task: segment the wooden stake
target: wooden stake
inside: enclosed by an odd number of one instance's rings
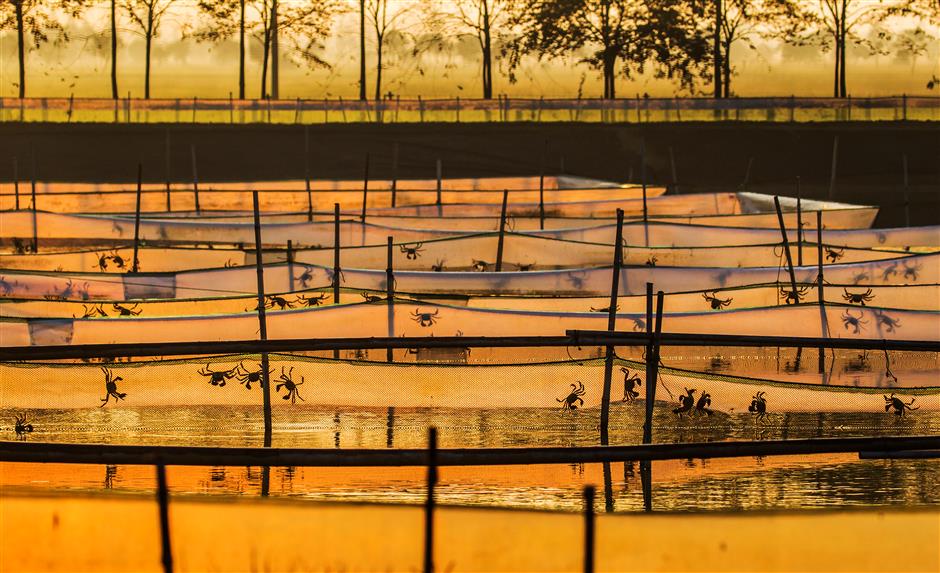
[[[436,203],[438,207],[438,215],[442,217],[442,163],[440,159],[436,159]]]
[[[165,131],[165,147],[164,151],[165,155],[165,178],[166,200],[166,208],[167,212],[171,212],[171,179],[170,138],[170,132],[168,127]]]
[[[386,280],[387,307],[388,313],[388,331],[387,335],[390,337],[395,337],[394,318],[394,284],[395,282],[393,268],[393,236],[387,236],[387,257]],[[393,348],[387,347],[387,362],[393,362]]]
[[[32,253],[38,253],[38,227],[36,185],[36,155],[34,147],[31,143],[30,145],[31,155],[31,192],[32,214],[32,226],[33,232]]]
[[[391,193],[391,206],[396,208],[397,194],[397,185],[399,165],[399,143],[395,142],[393,147],[392,170]]]
[[[363,223],[366,221],[368,195],[369,175],[369,170],[370,156],[368,152],[366,152],[364,165],[363,186],[363,191],[361,215],[361,219]]]
[[[622,262],[622,238],[624,213],[622,209],[617,209],[617,226],[615,242],[610,301],[608,312],[608,331],[615,331],[619,291],[619,284]],[[609,441],[608,433],[613,364],[615,357],[615,347],[609,344],[606,348],[606,354],[600,418],[600,445],[608,445]]]
[[[546,138],[543,146],[543,150],[541,158],[539,180],[539,202],[540,224],[540,229],[544,229],[545,216],[544,197],[544,179],[548,142]]]
[[[818,210],[816,214],[817,238],[817,266],[818,270],[817,279],[817,286],[818,302],[820,306],[821,317],[825,317],[824,272],[824,264],[822,224],[822,211]],[[819,350],[818,365],[818,371],[823,376],[825,372],[825,347],[820,345]],[[827,336],[825,331],[821,333],[823,337]]]
[[[832,157],[830,179],[830,183],[828,191],[828,198],[831,202],[834,196],[837,174],[838,146],[839,142],[839,136],[835,135],[833,142]]]
[[[394,431],[395,409],[392,405],[387,408],[386,435],[386,447],[391,449],[394,445]]]
[[[140,220],[141,206],[142,184],[142,164],[139,163],[137,173],[136,203],[135,216],[134,241],[132,265],[131,273],[135,273],[139,271],[139,240]]]
[[[496,272],[502,272],[502,265],[504,245],[505,223],[506,223],[508,196],[508,190],[504,190],[500,220],[495,268]]]
[[[18,161],[16,157],[13,157],[13,181],[14,185],[15,205],[15,210],[20,210],[19,182],[18,169]]]
[[[797,186],[797,230],[798,252],[798,266],[803,266],[803,232],[801,198],[801,185],[800,178],[798,175],[796,180]]]
[[[333,267],[333,300],[334,304],[340,304],[340,295],[341,277],[340,254],[340,207],[339,203],[334,203],[334,226]],[[339,359],[339,349],[333,350],[333,358]]]
[[[304,163],[305,185],[308,201],[308,221],[313,222],[313,205],[310,181],[309,146],[309,126],[304,124]]]
[[[791,288],[793,289],[794,297],[797,297],[797,289],[790,247],[780,205],[778,196],[774,196],[775,207],[778,219],[778,222],[782,237],[782,241],[787,262],[787,265],[790,278]]]
[[[168,510],[169,504],[169,496],[165,465],[159,462],[156,466],[157,498],[159,513],[161,544],[161,561],[164,573],[172,573],[174,569],[171,542]]]
[[[438,479],[437,456],[437,429],[432,426],[429,430],[428,461],[427,472],[427,495],[424,516],[424,546],[423,573],[434,573],[434,521],[435,499],[435,489]]]
[[[294,266],[294,256],[292,240],[288,239],[286,249],[286,258],[289,281],[289,287],[291,292],[295,291]]]
[[[256,262],[257,288],[259,331],[260,340],[267,341],[267,331],[265,307],[266,301],[264,283],[264,273],[260,213],[258,191],[252,190],[254,217],[254,231]],[[271,447],[272,429],[271,398],[271,388],[269,372],[269,359],[267,353],[261,353],[261,362],[264,426],[264,434],[263,443],[264,447]]]
[[[595,569],[594,557],[595,547],[595,523],[594,502],[596,493],[594,486],[585,486],[583,494],[584,502],[584,548],[583,571],[586,573],[593,573]]]
[[[198,175],[195,144],[191,144],[191,153],[192,169],[193,181],[194,203],[197,215],[200,211],[199,191],[198,184]]]
[[[910,208],[909,185],[908,160],[907,154],[902,154],[903,180],[903,194],[905,218],[905,226],[910,228]]]

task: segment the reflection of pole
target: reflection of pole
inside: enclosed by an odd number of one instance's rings
[[[603,462],[603,470],[605,494],[605,511],[609,513],[614,511],[614,505],[612,483],[611,467],[610,462]]]
[[[256,189],[252,192],[254,215],[254,225],[258,302],[257,311],[258,315],[260,340],[267,341],[267,335],[265,305],[264,275],[261,236],[261,226],[258,193]],[[264,420],[264,447],[270,447],[272,434],[271,404],[269,366],[268,354],[264,352],[261,355],[261,366]]]
[[[622,262],[622,236],[624,211],[617,208],[617,225],[610,300],[608,311],[608,331],[614,331],[615,329],[619,290],[619,284]],[[615,348],[611,345],[607,345],[606,350],[604,377],[601,405],[600,424],[600,445],[609,445],[608,433],[613,363],[615,358]]]
[[[139,244],[140,216],[141,210],[142,178],[142,166],[139,162],[137,177],[136,199],[135,220],[134,236],[133,251],[132,268],[131,272],[136,273],[139,269],[139,256],[138,258]]]
[[[641,484],[643,496],[644,511],[648,512],[652,512],[652,490],[651,461],[642,461],[640,464]]]
[[[586,573],[593,573],[594,569],[595,529],[595,517],[594,510],[595,488],[592,486],[586,486],[583,491],[584,505],[584,546],[583,571]]]
[[[425,528],[423,573],[432,573],[434,569],[433,553],[434,543],[434,529],[435,487],[438,479],[437,460],[437,431],[436,427],[430,427],[429,432],[427,482],[427,496],[425,506]]]
[[[159,462],[156,466],[157,490],[157,498],[159,509],[159,515],[161,539],[161,559],[164,573],[172,573],[173,567],[172,548],[170,538],[169,520],[168,511],[169,499],[165,465]]]
[[[394,445],[394,430],[395,408],[391,406],[387,410],[386,437],[386,444],[387,448],[392,448]]]
[[[508,194],[508,190],[504,190],[499,227],[498,241],[496,257],[495,272],[501,272],[503,256],[505,227],[507,212]]]

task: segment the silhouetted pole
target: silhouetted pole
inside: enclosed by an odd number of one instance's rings
[[[305,186],[308,202],[308,221],[313,221],[313,204],[310,180],[309,147],[309,125],[304,125],[304,162],[305,182]]]
[[[164,573],[173,573],[173,562],[168,510],[169,502],[168,488],[165,465],[159,462],[156,466],[157,494],[157,498],[159,510],[159,515],[161,539],[161,561]]]
[[[258,315],[260,340],[267,341],[267,335],[265,303],[264,272],[261,233],[261,224],[258,191],[252,190],[254,217],[254,229],[257,279],[257,296],[258,302],[257,311]],[[261,366],[264,420],[264,437],[263,441],[264,447],[271,447],[272,427],[269,364],[268,353],[261,353]]]
[[[31,143],[31,191],[32,213],[32,222],[33,236],[32,253],[38,253],[38,217],[37,212],[38,208],[37,204],[36,187],[36,154],[33,146]]]
[[[200,206],[198,182],[198,175],[195,144],[191,144],[191,155],[192,167],[193,183],[194,201],[195,209],[197,214],[201,211]]]
[[[615,331],[619,289],[619,284],[622,262],[622,238],[624,213],[622,209],[617,209],[617,225],[611,287],[610,304],[608,310],[608,331]],[[605,365],[600,417],[600,445],[608,445],[609,441],[608,433],[613,364],[615,357],[615,347],[609,344],[606,348]]]
[[[362,222],[366,222],[366,214],[368,197],[369,175],[369,170],[370,156],[368,152],[365,155],[363,182],[362,208],[361,215]]]
[[[434,520],[435,498],[435,487],[438,479],[437,458],[437,428],[432,426],[429,430],[427,485],[427,496],[425,505],[424,540],[424,550],[423,569],[424,573],[431,573],[435,570],[433,556],[434,550]]]
[[[818,302],[820,306],[821,317],[825,318],[824,272],[823,238],[822,231],[822,211],[818,210],[816,214],[817,238],[817,269],[818,267],[817,282]],[[820,345],[819,349],[818,368],[820,374],[825,374],[825,347]],[[827,334],[824,330],[821,334],[824,338]],[[827,326],[824,321],[823,328]]]
[[[436,203],[438,207],[438,215],[442,217],[442,163],[440,159],[437,159],[436,164]]]
[[[797,256],[798,258],[798,266],[803,266],[803,241],[801,195],[801,185],[800,178],[798,175],[796,180],[797,186],[797,230],[798,252]]]
[[[339,203],[334,203],[334,235],[333,258],[333,278],[332,282],[333,292],[333,300],[334,304],[340,304],[340,286],[341,280],[340,251],[340,207]],[[333,351],[333,357],[339,359],[339,349]]]
[[[396,208],[397,200],[397,184],[399,173],[399,143],[395,142],[393,147],[392,170],[391,193],[391,206]]]
[[[165,146],[164,150],[165,158],[165,178],[166,200],[166,208],[167,212],[171,212],[171,163],[170,154],[171,148],[169,127],[165,131]]]
[[[609,461],[606,461],[602,463],[604,487],[605,511],[609,513],[614,511],[613,486],[612,482],[611,465]]]
[[[664,295],[663,291],[658,291],[656,297],[656,303],[655,326],[653,314],[653,283],[647,283],[647,333],[650,337],[647,347],[646,360],[646,393],[645,414],[643,430],[643,444],[652,443],[652,426],[660,357],[660,337],[662,330]]]
[[[294,253],[292,240],[288,239],[286,247],[286,258],[289,281],[289,288],[292,293],[295,290],[294,267]]]
[[[545,139],[541,158],[539,180],[539,202],[540,224],[540,229],[544,229],[545,216],[544,197],[544,180],[546,160],[548,141]]]
[[[504,190],[499,227],[498,241],[496,257],[496,263],[495,268],[496,272],[502,272],[502,267],[504,244],[505,227],[507,212],[508,194],[508,190]]]
[[[905,219],[905,227],[910,227],[910,202],[909,191],[910,193],[909,184],[908,159],[907,153],[902,155],[903,179],[903,195]]]
[[[139,268],[139,259],[138,255],[139,247],[140,216],[141,210],[142,180],[142,164],[139,163],[137,173],[136,203],[135,216],[135,220],[132,268],[131,272],[134,273],[138,272]]]
[[[828,191],[828,199],[832,201],[834,194],[837,175],[837,166],[838,154],[839,136],[835,135],[833,142],[832,157],[830,179],[830,183]]]
[[[782,241],[786,258],[787,264],[793,296],[797,298],[796,303],[799,302],[798,298],[796,280],[790,247],[778,195],[774,197],[774,201],[778,222],[782,237]]]
[[[393,267],[393,236],[387,236],[387,257],[386,280],[386,285],[388,321],[388,337],[394,337],[394,285],[395,281]],[[393,348],[387,347],[387,362],[393,362]]]
[[[650,461],[641,461],[640,465],[641,483],[643,499],[644,509],[645,512],[652,512],[652,486],[651,463]]]
[[[595,568],[595,514],[594,510],[595,490],[594,486],[585,486],[583,493],[584,505],[584,544],[583,571],[586,573],[593,573]]]
[[[646,162],[646,152],[645,137],[641,139],[641,162],[640,166],[641,172],[642,197],[645,246],[649,247],[648,209],[647,200],[647,185]]]
[[[18,167],[18,161],[16,157],[13,157],[13,178],[15,201],[15,210],[20,210],[19,184]]]

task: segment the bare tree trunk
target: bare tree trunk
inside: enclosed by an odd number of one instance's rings
[[[245,0],[240,0],[240,12],[239,35],[239,99],[244,101],[245,97]]]
[[[731,91],[730,87],[731,83],[731,73],[730,56],[732,43],[726,39],[723,54],[722,64],[723,84],[723,97],[727,98],[731,97]]]
[[[714,25],[713,46],[714,74],[714,98],[721,98],[724,93],[727,98],[727,90],[723,91],[722,82],[722,75],[724,72],[724,67],[722,63],[721,36],[722,8],[721,0],[714,0],[714,14],[715,18]]]
[[[270,22],[264,23],[263,37],[263,50],[262,67],[261,86],[260,90],[262,99],[267,99],[268,95],[267,90],[267,80],[268,64],[270,48]]]
[[[151,53],[153,34],[153,15],[152,10],[148,12],[147,28],[145,35],[145,99],[150,99],[150,86],[151,64]]]
[[[359,100],[366,100],[366,59],[365,36],[365,0],[360,0],[360,8],[359,12],[360,18],[360,68],[359,91]]]
[[[840,97],[844,98],[847,96],[846,73],[846,53],[847,49],[846,40],[846,18],[847,0],[842,0],[842,15],[839,33],[841,46],[840,53],[840,77],[839,81]]]
[[[483,47],[483,99],[492,99],[492,57],[491,34],[489,8],[488,4],[490,0],[483,0],[481,4],[483,11],[483,34],[484,38]]]
[[[117,66],[117,39],[116,16],[116,0],[111,0],[110,4],[111,44],[111,83],[112,99],[118,99]]]
[[[841,52],[841,38],[837,32],[835,35],[835,59],[833,85],[833,97],[838,98],[839,96],[839,87]]]
[[[603,64],[604,88],[604,99],[615,99],[615,84],[614,80],[615,72],[615,64],[616,56],[612,54],[612,51],[609,47],[605,52]]]
[[[25,60],[24,27],[23,0],[14,0],[16,24],[17,26],[17,38],[18,42],[17,47],[18,51],[19,77],[19,98],[25,98]]]
[[[375,100],[378,102],[381,98],[382,70],[384,35],[380,36],[377,35],[377,49],[376,54],[377,58],[376,67],[375,96]]]
[[[278,33],[278,4],[277,0],[272,0],[272,4],[270,21],[271,53],[271,97],[276,100],[279,99],[279,56]]]

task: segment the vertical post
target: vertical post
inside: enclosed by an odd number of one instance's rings
[[[908,157],[906,153],[902,155],[903,181],[903,198],[904,202],[905,224],[906,227],[910,227],[910,208],[909,185],[908,162]]]
[[[622,209],[617,209],[617,225],[612,273],[610,304],[608,310],[608,331],[615,331],[619,291],[619,284],[622,262],[622,238],[624,213]],[[600,420],[600,445],[608,445],[609,441],[608,431],[613,365],[615,357],[615,349],[614,345],[607,345],[606,352],[603,389],[602,394]]]
[[[504,245],[505,223],[506,223],[508,196],[508,190],[504,190],[500,219],[496,259],[495,272],[502,272],[502,265]]]
[[[229,93],[229,100],[230,124],[234,124],[234,106],[233,95],[231,91]]]
[[[15,205],[15,210],[19,211],[20,207],[19,186],[18,165],[18,161],[16,157],[13,157],[13,181],[14,185]]]
[[[195,96],[193,97],[192,114],[192,124],[195,124],[196,122],[197,100],[197,97]]]
[[[823,239],[822,232],[822,210],[817,210],[816,215],[817,239],[817,266],[818,270],[817,279],[817,286],[818,302],[820,306],[821,317],[825,317],[824,273]],[[818,370],[821,375],[825,373],[825,347],[821,345],[818,350],[819,354],[818,361]]]
[[[167,212],[171,212],[171,179],[170,138],[170,132],[168,127],[165,131],[165,145],[164,149],[165,159],[165,179],[166,201],[166,208]]]
[[[438,215],[442,217],[442,163],[440,159],[436,159],[436,203],[438,207]]]
[[[395,142],[393,147],[392,170],[391,193],[391,206],[396,208],[397,192],[397,186],[399,163],[399,143]]]
[[[647,444],[651,443],[652,435],[652,420],[654,401],[654,394],[652,389],[656,381],[653,366],[655,359],[653,345],[653,332],[654,328],[653,317],[653,284],[648,282],[646,285],[646,331],[648,336],[645,355],[646,359],[645,419],[643,429],[643,443]]]
[[[386,448],[392,448],[394,444],[394,432],[395,410],[394,406],[389,406],[387,410],[386,433]]]
[[[837,175],[837,166],[838,152],[839,136],[835,135],[833,142],[832,157],[830,179],[830,183],[828,191],[828,199],[832,201],[834,194]]]
[[[595,566],[594,560],[595,544],[595,517],[594,508],[595,490],[594,486],[586,486],[583,493],[584,501],[584,550],[583,571],[586,573],[593,573]]]
[[[673,147],[669,145],[669,154],[671,171],[671,175],[673,191],[677,194],[679,194],[679,190],[676,165]],[[678,106],[676,109],[678,110]]]
[[[641,140],[641,160],[640,164],[642,192],[643,218],[644,230],[645,246],[649,246],[648,212],[647,197],[646,155],[645,136]]]
[[[310,181],[309,146],[309,126],[304,124],[304,162],[305,186],[308,202],[308,221],[313,222],[313,205]]]
[[[288,239],[286,249],[286,258],[289,281],[289,288],[291,292],[294,292],[295,282],[293,270],[294,262],[294,254],[292,240]]]
[[[67,113],[67,123],[70,123],[73,113],[74,97],[74,93],[70,93],[68,106]]]
[[[198,177],[196,155],[195,145],[191,143],[191,154],[192,168],[193,182],[194,204],[197,215],[200,211],[199,193],[198,184]]]
[[[775,209],[777,214],[778,222],[782,237],[782,241],[787,262],[787,264],[793,296],[798,298],[797,289],[790,247],[780,205],[778,196],[774,196]]]
[[[340,207],[339,203],[334,203],[334,234],[333,257],[333,304],[340,304],[341,269],[340,262]],[[333,354],[333,358],[339,358],[339,351],[334,349]]]
[[[32,224],[33,233],[32,252],[34,253],[38,253],[38,226],[36,186],[36,180],[37,176],[36,171],[36,156],[35,149],[31,143],[31,182]]]
[[[423,573],[433,573],[434,569],[433,551],[434,547],[434,529],[435,487],[438,479],[437,460],[437,428],[432,426],[429,430],[427,483],[427,496],[425,505],[424,536],[424,550]]]
[[[545,216],[544,199],[544,178],[548,142],[547,138],[544,142],[540,165],[539,182],[539,203],[540,225],[540,230],[544,229]]]
[[[161,561],[164,573],[172,573],[173,569],[172,547],[170,538],[169,517],[168,511],[169,501],[168,487],[166,473],[166,469],[163,463],[156,463],[157,497],[158,502],[161,540]]]
[[[802,218],[801,195],[801,184],[800,177],[797,175],[797,234],[798,250],[797,254],[798,262],[798,266],[803,266],[803,229]]]
[[[135,273],[139,271],[139,240],[140,220],[141,206],[142,184],[142,164],[139,163],[137,173],[136,201],[134,237],[132,267],[131,272]]]
[[[254,217],[254,231],[256,260],[258,312],[260,340],[267,341],[267,335],[265,305],[264,273],[262,249],[260,212],[259,205],[258,190],[252,190]],[[262,386],[263,398],[264,430],[263,446],[271,447],[272,427],[269,364],[269,360],[267,352],[262,352],[261,357]]]
[[[652,512],[652,486],[651,461],[644,461],[640,463],[641,484],[643,497],[644,509],[645,512]]]
[[[387,236],[387,257],[386,280],[387,309],[388,313],[388,337],[394,337],[394,286],[395,282],[393,268],[393,236]],[[387,349],[387,362],[393,362],[393,349],[389,346]]]
[[[366,152],[364,165],[363,186],[362,206],[361,215],[361,219],[363,223],[366,221],[366,217],[368,196],[369,174],[369,168],[370,156],[368,152]]]

